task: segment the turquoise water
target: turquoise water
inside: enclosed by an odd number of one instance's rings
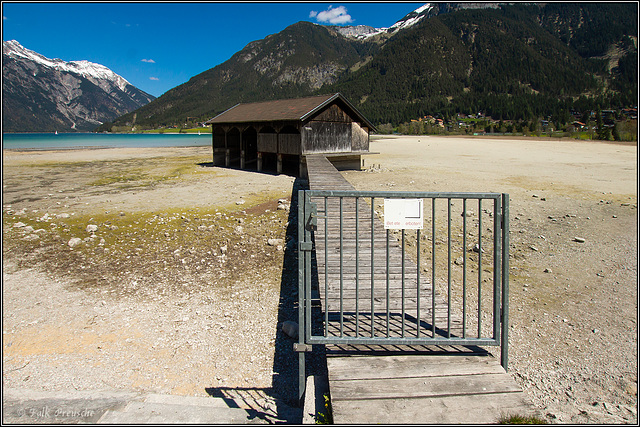
[[[57,149],[92,148],[135,147],[171,147],[206,146],[211,144],[211,134],[121,134],[68,133],[61,134],[45,133],[11,134],[5,133],[2,137],[2,149],[29,149],[34,150]]]

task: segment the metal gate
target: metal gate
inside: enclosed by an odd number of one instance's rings
[[[484,193],[382,192],[301,190],[298,194],[298,241],[299,285],[298,295],[299,337],[294,347],[299,353],[299,398],[303,396],[306,382],[305,353],[315,344],[349,346],[501,346],[501,365],[507,370],[508,358],[508,298],[509,194]]]

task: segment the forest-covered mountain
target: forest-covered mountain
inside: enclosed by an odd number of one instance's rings
[[[426,114],[446,116],[482,112],[497,119],[512,120],[545,117],[562,124],[571,119],[569,111],[623,108],[637,104],[637,3],[599,3],[494,4],[472,8],[457,4],[439,4],[437,9],[419,8],[424,17],[411,16],[412,26],[402,26],[402,31],[366,31],[367,35],[337,27],[300,22],[262,40],[252,42],[226,62],[196,76],[143,107],[101,127],[104,131],[116,126],[160,127],[207,119],[238,103],[328,93],[341,92],[372,122],[398,124]]]

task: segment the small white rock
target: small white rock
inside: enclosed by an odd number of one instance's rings
[[[72,248],[76,246],[81,243],[82,243],[82,239],[76,237],[69,240],[68,245]]]

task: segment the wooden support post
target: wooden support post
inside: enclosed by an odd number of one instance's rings
[[[257,171],[260,172],[262,171],[262,152],[258,152],[257,155]]]
[[[243,146],[242,135],[242,131],[240,131],[239,134],[240,155],[240,169],[244,169],[245,167],[245,151]]]
[[[225,167],[229,167],[230,165],[230,150],[228,147],[227,131],[228,130],[224,129],[224,137],[225,157]]]
[[[277,156],[277,174],[281,174],[282,172],[282,154],[278,153]]]

